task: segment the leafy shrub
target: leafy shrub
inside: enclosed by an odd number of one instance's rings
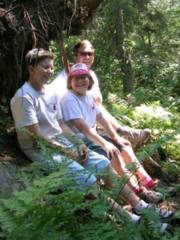
[[[159,221],[153,212],[144,213],[144,221],[139,225],[131,222],[126,214],[121,217],[108,206],[104,200],[110,194],[107,190],[101,191],[99,189],[99,184],[95,185],[91,190],[100,196],[95,200],[90,200],[86,199],[86,195],[91,191],[77,191],[74,183],[71,178],[65,178],[66,168],[62,166],[61,171],[55,171],[50,174],[38,164],[33,163],[30,167],[25,169],[26,173],[32,175],[32,170],[37,179],[33,180],[33,185],[20,192],[15,192],[13,198],[7,199],[0,199],[0,220],[2,231],[0,234],[0,238],[3,239],[19,240],[23,239],[46,239],[50,240],[63,239],[84,239],[92,240],[96,239],[107,240],[112,238],[115,239],[125,239],[129,240],[134,239],[153,239],[152,236],[160,236],[161,234],[155,226],[152,231],[151,221],[158,223]],[[48,175],[39,177],[39,174],[35,175],[40,169],[43,170],[43,175],[47,174]],[[113,195],[119,194],[119,190],[115,189]],[[66,191],[59,191],[65,187]],[[170,236],[168,232],[166,236]]]
[[[116,240],[125,239],[129,240],[133,239],[144,240],[155,239],[155,237],[168,237],[164,239],[170,239],[169,232],[162,236],[157,227],[159,220],[154,212],[144,213],[143,220],[139,225],[130,221],[129,215],[123,211],[121,216],[110,207],[105,200],[110,197],[116,200],[118,199],[122,189],[127,180],[119,178],[114,185],[114,191],[110,191],[106,189],[101,190],[101,182],[99,181],[89,189],[82,191],[77,190],[77,186],[74,180],[74,176],[67,174],[67,167],[62,164],[55,164],[50,168],[40,163],[33,163],[22,170],[21,176],[24,176],[24,180],[29,187],[21,192],[14,192],[14,197],[7,199],[0,199],[0,225],[2,230],[0,233],[0,239],[17,240],[25,239],[30,240],[47,240],[85,239],[88,240],[108,240],[112,238]],[[88,200],[87,195],[92,192],[99,197],[94,200]],[[46,150],[46,145],[42,146]],[[124,204],[120,200],[119,204]],[[152,226],[152,220],[154,223],[153,228]],[[40,144],[43,145],[43,140]],[[49,150],[47,150],[49,155]]]

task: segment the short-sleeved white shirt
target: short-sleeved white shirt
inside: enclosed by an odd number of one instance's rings
[[[68,91],[67,88],[67,75],[64,69],[63,71],[61,71],[50,85],[53,87],[60,96],[61,97]],[[98,78],[97,77],[94,71],[90,70],[90,74],[92,77],[94,81],[94,84],[92,88],[89,92],[92,94],[95,99],[98,98],[100,98],[102,102],[102,95],[100,91]]]
[[[47,134],[50,138],[58,134],[63,133],[59,125],[57,120],[62,119],[62,114],[58,94],[57,96],[53,90],[47,85],[45,85],[45,92],[40,92],[36,91],[27,81],[20,89],[18,89],[14,96],[11,100],[11,108],[14,120],[18,138],[19,143],[22,150],[25,154],[30,152],[33,154],[34,149],[34,145],[28,134],[24,131],[17,129],[19,126],[23,127],[32,125],[38,123],[42,133]],[[32,158],[28,156],[30,159]]]
[[[68,91],[62,98],[61,101],[61,105],[64,118],[66,124],[70,127],[72,131],[80,137],[83,138],[85,137],[74,125],[71,120],[81,118],[79,119],[84,119],[84,120],[90,127],[95,128],[96,126],[96,117],[100,112],[100,110],[90,92],[87,92],[86,96],[83,96],[79,95],[72,91]]]

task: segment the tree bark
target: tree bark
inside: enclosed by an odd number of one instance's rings
[[[118,13],[116,20],[116,39],[117,55],[120,65],[122,71],[123,79],[123,89],[124,93],[132,93],[133,91],[133,71],[131,55],[131,49],[125,47],[124,44],[124,29],[123,16],[123,12],[121,9]]]
[[[54,1],[40,0],[33,1],[27,0],[15,0],[13,1],[0,1],[0,105],[9,105],[10,100],[16,91],[27,79],[25,72],[25,62],[24,57],[29,50],[33,48],[41,48],[48,49],[52,40],[58,42],[63,41],[62,36],[78,35],[81,34],[82,30],[86,30],[95,17],[98,6],[105,0],[70,0],[66,1],[62,0],[52,0]]]

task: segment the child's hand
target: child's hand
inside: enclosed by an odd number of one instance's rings
[[[74,149],[68,149],[68,151],[66,153],[69,157],[70,158],[78,162],[79,164],[84,165],[85,165],[89,158],[89,150],[85,144],[83,143],[81,143],[78,147],[78,151],[75,152]]]
[[[106,152],[109,159],[110,159],[116,156],[117,157],[120,153],[120,152],[117,147],[112,144],[112,143],[105,141],[103,145],[101,146]]]
[[[79,152],[79,161],[78,162],[83,165],[86,164],[87,160],[88,162],[89,156],[89,150],[85,144],[82,144],[78,146]]]
[[[114,141],[122,147],[125,147],[126,145],[131,146],[131,143],[127,140],[121,137],[116,137],[118,138]]]

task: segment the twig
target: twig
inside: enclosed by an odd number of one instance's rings
[[[71,23],[76,11],[77,7],[77,0],[74,0],[74,10],[70,20],[68,34],[69,34],[71,26]]]
[[[24,13],[27,18],[28,19],[32,30],[36,30],[36,29],[32,23],[31,18],[28,12],[25,8],[23,4],[22,5],[24,9]],[[33,48],[35,48],[37,44],[37,40],[38,40],[34,31],[32,31],[33,39],[34,39],[34,43]]]
[[[57,37],[61,51],[62,55],[62,60],[64,68],[67,74],[69,74],[70,68],[69,63],[69,59],[68,61],[66,50],[64,46],[63,38],[62,29],[60,33],[57,28],[57,36],[59,37]]]
[[[151,158],[153,157],[148,156],[150,157],[146,158],[144,162],[149,162],[153,165],[158,168],[161,168],[161,166],[156,162]]]
[[[16,8],[20,6],[21,5],[16,5],[16,6],[7,11],[5,9],[6,13],[4,15],[0,16],[0,18],[1,18],[5,17],[8,13],[12,11]]]

